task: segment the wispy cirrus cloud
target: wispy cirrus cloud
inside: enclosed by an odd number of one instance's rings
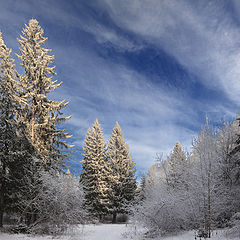
[[[154,0],[146,1],[130,1],[132,2],[122,1],[106,0],[105,3],[111,17],[118,26],[132,32],[141,37],[146,41],[159,47],[164,48],[166,52],[173,56],[184,66],[190,71],[201,76],[201,80],[207,87],[221,89],[235,102],[240,102],[240,86],[239,82],[240,66],[240,50],[239,41],[240,37],[239,24],[236,20],[239,16],[239,5],[238,1],[205,1],[198,2],[192,1],[158,1]],[[234,9],[237,15],[233,16],[233,13],[229,9],[229,4]]]
[[[190,151],[192,139],[196,135],[202,124],[204,119],[199,119],[199,111],[204,111],[204,113],[211,113],[215,116],[226,110],[220,104],[216,104],[207,106],[199,100],[193,99],[179,92],[177,88],[172,88],[159,84],[157,85],[152,83],[144,76],[120,63],[110,62],[106,59],[103,59],[95,54],[87,52],[82,49],[70,48],[65,49],[66,52],[59,51],[55,48],[56,54],[57,62],[58,68],[64,68],[63,53],[66,58],[66,53],[71,53],[71,75],[68,76],[71,81],[67,88],[63,88],[57,94],[70,100],[71,113],[74,117],[67,123],[79,128],[76,135],[79,136],[74,143],[79,147],[82,146],[85,133],[88,127],[90,127],[96,118],[98,118],[104,130],[106,141],[110,135],[115,122],[118,121],[122,129],[138,168],[142,170],[147,168],[154,163],[157,152],[162,152],[166,155],[173,147],[178,140]],[[228,110],[226,119],[233,113]]]

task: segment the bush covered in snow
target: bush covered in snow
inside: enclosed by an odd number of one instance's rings
[[[226,232],[226,236],[232,238],[239,238],[240,240],[240,212],[236,212],[238,213],[235,213],[232,217],[230,221],[230,227]]]
[[[32,188],[32,197],[27,196],[26,198],[23,198],[19,205],[21,209],[22,214],[31,215],[32,219],[31,223],[28,227],[28,231],[36,233],[58,233],[63,231],[70,224],[74,224],[83,223],[86,216],[86,213],[83,206],[83,192],[79,184],[79,179],[69,176],[61,176],[55,172],[50,172],[42,171],[35,174],[35,180],[31,174],[31,185],[27,184],[28,188]],[[30,181],[26,176],[25,181]],[[31,192],[31,189],[28,189],[28,192]],[[27,191],[24,188],[23,191]]]

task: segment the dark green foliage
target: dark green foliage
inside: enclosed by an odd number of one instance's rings
[[[120,213],[128,213],[127,206],[134,202],[135,198],[137,185],[135,177],[135,171],[136,171],[134,162],[129,152],[129,148],[125,141],[123,136],[122,131],[118,123],[116,123],[111,136],[109,140],[107,153],[108,155],[110,167],[111,171],[108,177],[109,187],[109,197],[110,203],[109,212],[113,214],[113,221],[115,223],[116,215]]]
[[[85,204],[89,211],[92,215],[100,218],[108,213],[108,208],[109,202],[108,197],[109,185],[107,181],[108,180],[109,170],[108,164],[106,156],[106,145],[103,136],[102,130],[97,119],[93,125],[92,129],[89,129],[86,136],[83,149],[85,153],[83,155],[85,159],[81,162],[83,171],[81,175],[80,180],[83,185],[83,187],[85,194]]]

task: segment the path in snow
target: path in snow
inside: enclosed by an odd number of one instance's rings
[[[99,224],[95,225],[86,225],[82,227],[81,225],[80,230],[81,228],[80,232],[83,233],[80,239],[78,240],[119,240],[123,239],[123,235],[129,228],[130,227],[125,224]]]

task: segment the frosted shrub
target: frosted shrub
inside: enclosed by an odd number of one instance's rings
[[[230,225],[231,227],[230,229],[226,231],[226,236],[232,238],[240,238],[240,212],[236,212],[238,213],[235,213],[232,217],[230,221]]]
[[[55,174],[55,172],[51,172],[51,173],[43,171],[35,177],[38,179],[35,181],[37,192],[34,199],[29,199],[21,201],[21,207],[23,212],[30,214],[34,216],[34,220],[29,227],[31,232],[44,234],[42,233],[59,233],[65,230],[69,224],[74,224],[83,223],[86,215],[85,211],[83,207],[83,192],[79,184],[79,180],[72,177],[60,176]]]
[[[156,187],[146,194],[146,199],[134,209],[134,220],[139,222],[148,229],[147,236],[152,237],[159,235],[163,235],[170,232],[175,232],[186,228],[186,221],[184,220],[188,218],[189,213],[186,202],[179,200],[181,199],[172,193],[167,192],[167,186],[163,184]]]

